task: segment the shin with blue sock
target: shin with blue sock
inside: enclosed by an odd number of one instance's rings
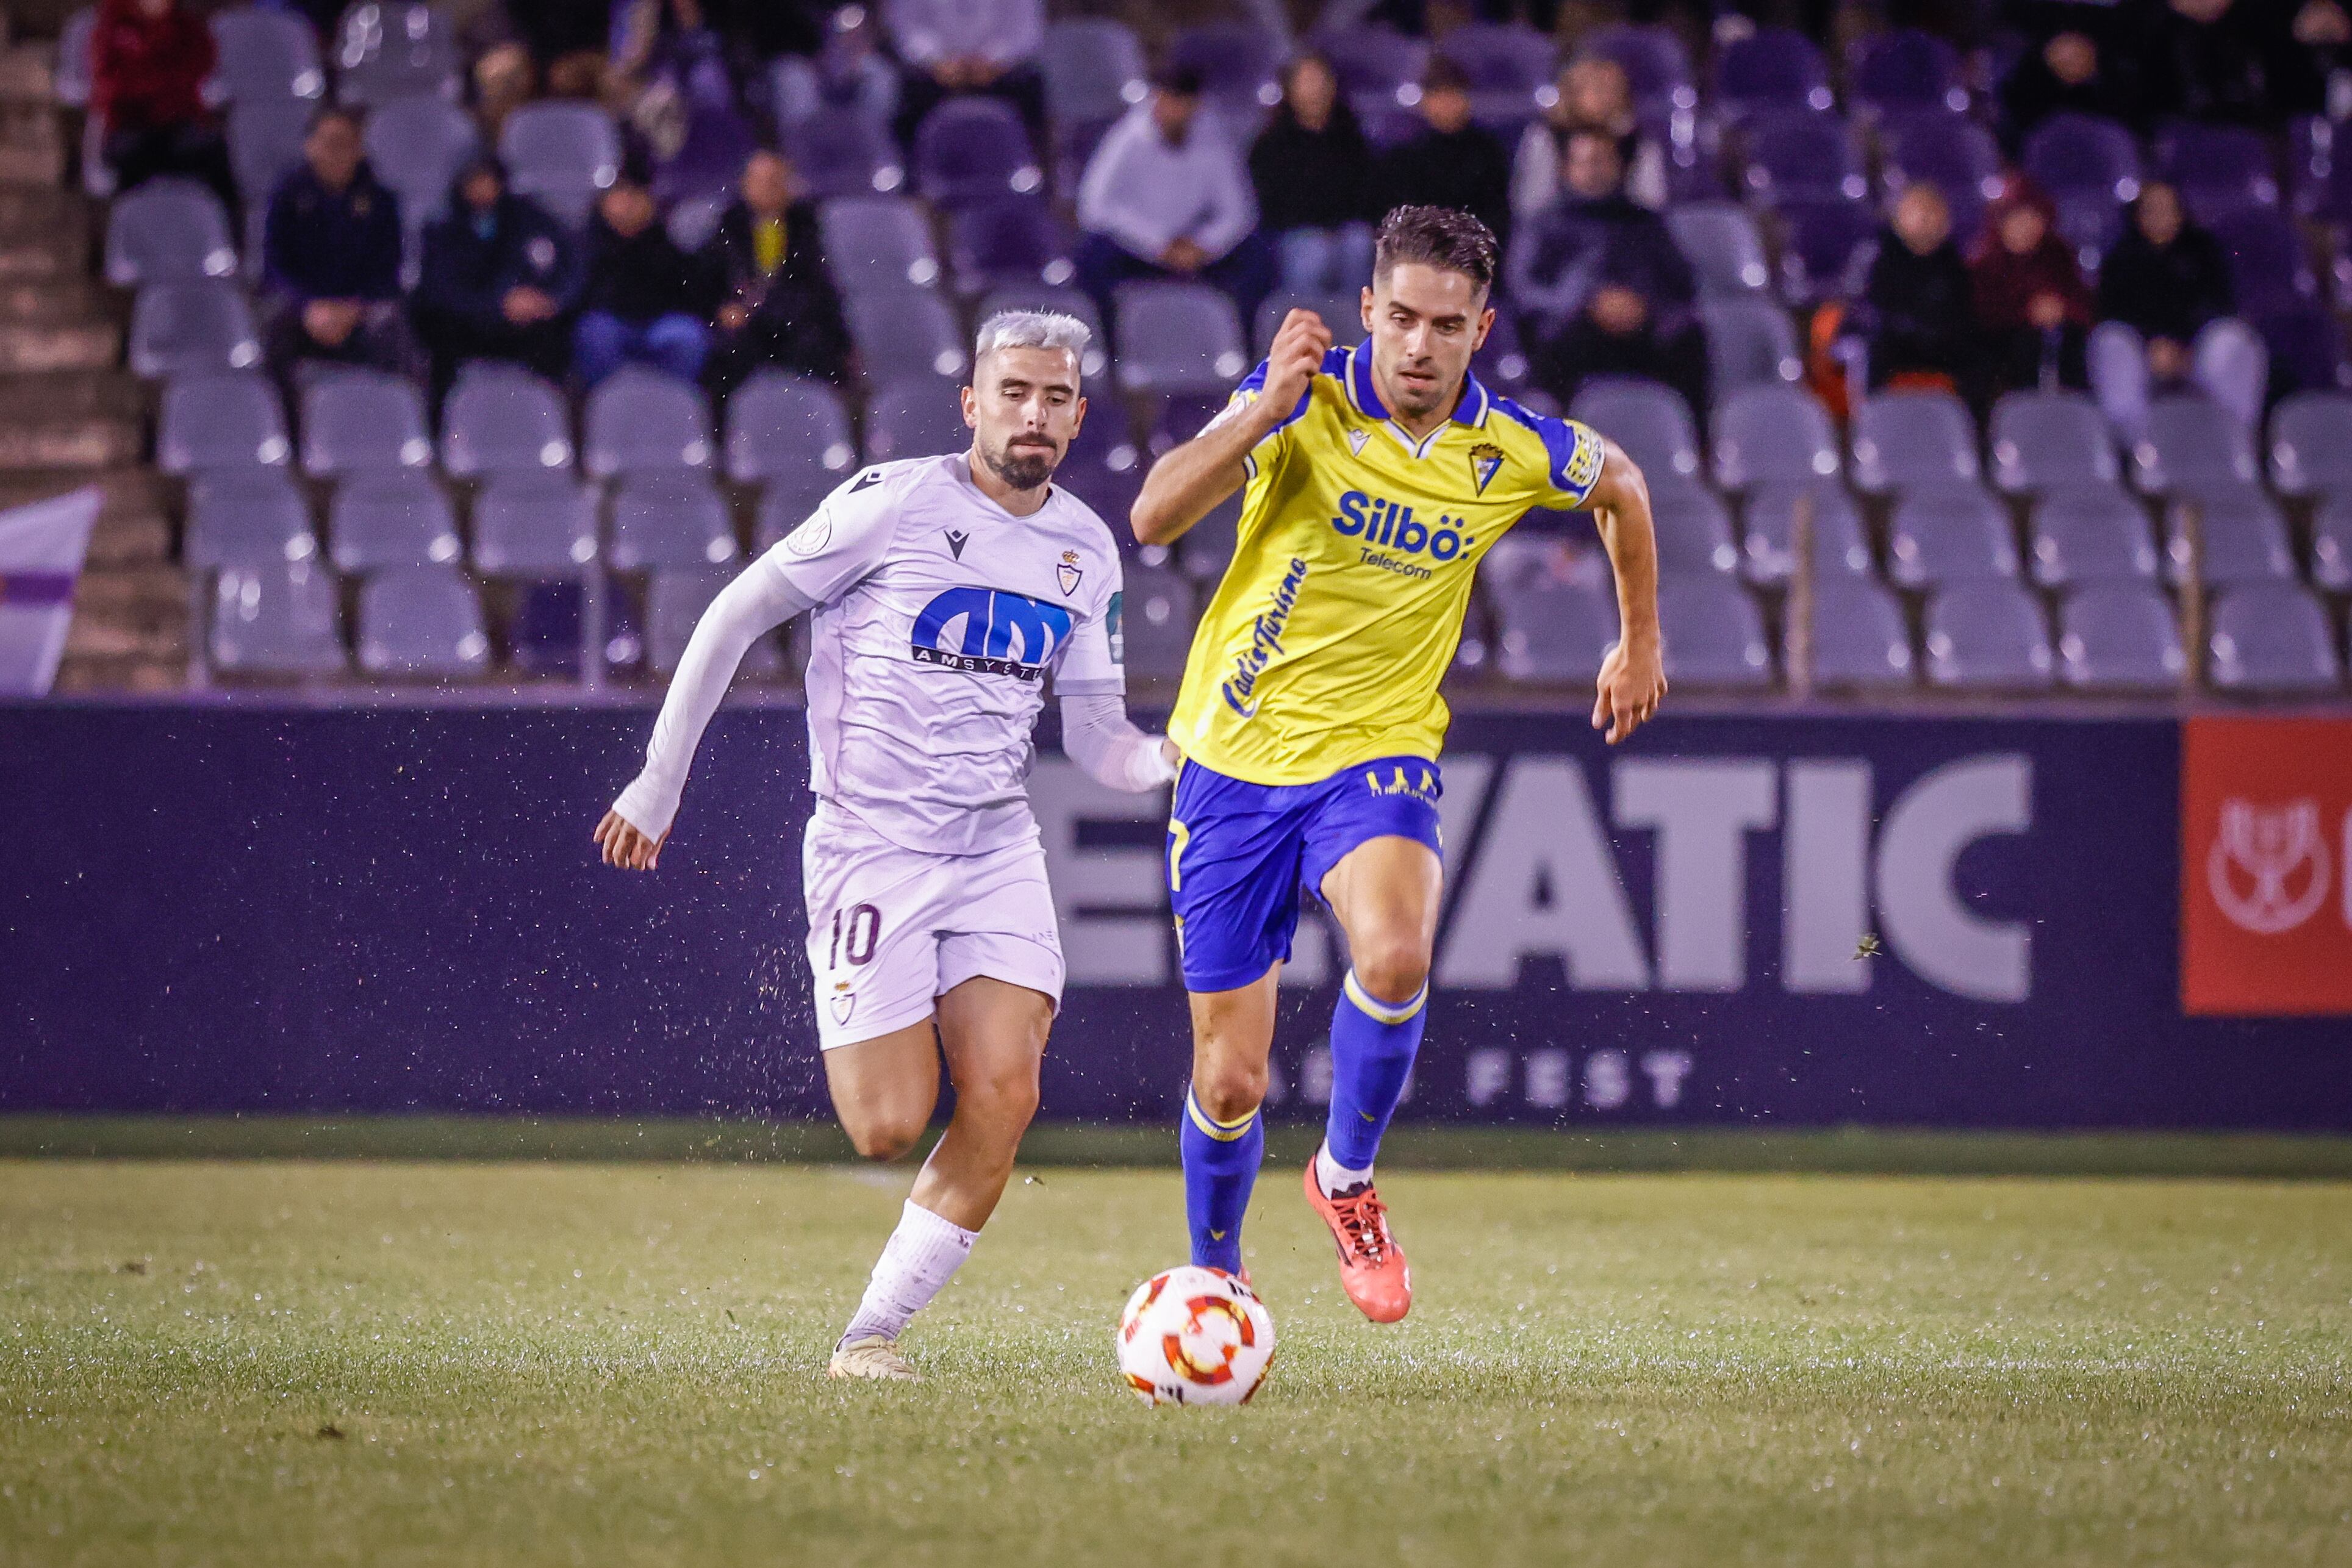
[[[1408,1082],[1424,1029],[1427,985],[1403,1002],[1390,1003],[1371,996],[1350,969],[1336,1006],[1330,1034],[1332,1082],[1326,1140],[1329,1159],[1338,1167],[1369,1171],[1375,1162],[1380,1142]]]
[[[1241,1273],[1241,1228],[1265,1148],[1263,1121],[1257,1108],[1233,1121],[1219,1122],[1207,1115],[1189,1091],[1180,1139],[1193,1264]]]

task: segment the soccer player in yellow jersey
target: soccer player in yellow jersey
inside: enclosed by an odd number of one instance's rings
[[[1585,425],[1533,413],[1483,388],[1468,367],[1491,326],[1496,242],[1478,220],[1449,208],[1399,207],[1381,225],[1372,281],[1360,297],[1366,343],[1340,351],[1318,316],[1293,309],[1262,362],[1210,426],[1154,465],[1131,515],[1139,541],[1165,545],[1245,484],[1236,551],[1196,633],[1169,736],[1184,752],[1168,831],[1167,869],[1194,1031],[1193,1071],[1181,1134],[1193,1262],[1241,1272],[1240,1228],[1263,1149],[1261,1121],[1280,966],[1289,954],[1302,887],[1324,900],[1344,930],[1351,960],[1329,1033],[1333,1080],[1326,1140],[1305,1176],[1307,1197],[1332,1230],[1349,1297],[1374,1322],[1397,1322],[1410,1308],[1410,1275],[1372,1183],[1375,1153],[1418,1051],[1442,888],[1438,757],[1449,716],[1437,688],[1456,648],[1477,562],[1530,507],[1591,510],[1614,569],[1622,632],[1600,674],[1592,723],[1616,743],[1651,716],[1664,695],[1652,520],[1643,477],[1621,450]]]

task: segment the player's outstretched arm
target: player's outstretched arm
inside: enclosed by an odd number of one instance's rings
[[[1248,476],[1244,459],[1290,415],[1308,389],[1334,340],[1316,312],[1292,308],[1280,328],[1268,353],[1264,382],[1254,396],[1241,396],[1195,437],[1171,451],[1151,465],[1129,517],[1139,544],[1169,545],[1243,486]]]
[[[764,557],[723,589],[698,622],[664,701],[641,773],[622,792],[594,829],[593,837],[606,863],[631,870],[653,870],[677,813],[692,757],[702,734],[753,641],[783,622],[813,607],[814,601],[793,585]]]
[[[1116,691],[1063,691],[1061,701],[1064,750],[1093,780],[1125,792],[1144,792],[1172,781],[1179,755],[1173,743],[1165,737],[1146,732],[1128,719],[1123,695]]]
[[[1587,499],[1617,583],[1622,633],[1603,662],[1591,723],[1596,729],[1606,728],[1608,743],[1620,743],[1652,716],[1665,693],[1657,606],[1657,570],[1654,523],[1646,485],[1639,468],[1612,441],[1607,444],[1602,469]]]

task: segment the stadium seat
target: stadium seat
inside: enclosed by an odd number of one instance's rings
[[[2059,607],[2059,674],[2063,685],[2078,691],[2109,693],[2177,688],[2187,664],[2169,602],[2147,582],[2102,581],[2086,586],[2066,598]]]
[[[2073,244],[2104,251],[2120,229],[2122,204],[2137,196],[2141,173],[2137,145],[2129,129],[2115,121],[2088,114],[2063,110],[2045,119],[2026,137],[2022,155],[2023,170],[2052,196],[2059,210],[2059,231]]]
[[[852,195],[897,193],[905,185],[905,167],[887,130],[855,109],[827,109],[782,129],[782,146],[809,197],[820,201]]]
[[[313,560],[320,552],[305,497],[283,467],[250,467],[198,473],[191,478],[182,557],[189,569],[202,570]]]
[[[960,323],[949,304],[933,290],[903,287],[889,293],[876,291],[850,295],[844,300],[847,322],[867,378],[881,382],[930,376],[950,382],[960,382],[970,368],[969,350]]]
[[[1660,573],[1672,576],[1730,574],[1738,570],[1741,556],[1733,536],[1729,513],[1717,494],[1694,478],[1678,477],[1670,472],[1650,487]]]
[[[1930,685],[1949,689],[2043,690],[2052,685],[2054,666],[2044,616],[2033,595],[2014,581],[1999,577],[1955,582],[1936,593],[1927,605],[1925,620],[1927,677]]]
[[[462,370],[443,409],[442,464],[451,475],[474,478],[498,473],[569,468],[573,454],[567,413],[560,392],[522,368],[496,361],[477,361]]]
[[[1691,413],[1679,393],[1657,382],[1624,377],[1598,377],[1589,380],[1580,391],[1570,411],[1573,417],[1595,428],[1618,444],[1648,477],[1654,488],[1675,477],[1695,483],[1700,473],[1698,440]]]
[[[362,584],[358,602],[358,662],[364,673],[380,677],[452,679],[479,675],[487,666],[489,645],[477,590],[461,571],[447,566],[404,566],[375,572]]]
[[[1252,338],[1253,350],[1259,360],[1267,357],[1273,340],[1290,309],[1302,308],[1314,311],[1331,331],[1334,345],[1342,348],[1351,348],[1364,340],[1359,293],[1348,292],[1334,294],[1298,294],[1278,290],[1262,302],[1256,313]]]
[[[1801,33],[1783,27],[1762,27],[1721,47],[1716,56],[1714,100],[1726,117],[1736,120],[1776,109],[1804,109],[1824,112],[1834,107],[1826,61],[1814,43]]]
[[[2270,414],[2269,452],[2271,483],[2283,496],[2302,497],[2352,488],[2352,395],[2333,392],[2305,392],[2283,399]]]
[[[2279,203],[2280,188],[2270,139],[2261,132],[2242,126],[2206,125],[2185,120],[2168,127],[2157,138],[2157,165],[2162,176],[2176,186],[2189,213],[2198,221],[2210,223],[2221,214],[2247,205],[2275,206]]]
[[[2336,494],[2322,498],[2312,517],[2312,578],[2315,585],[2335,594],[2352,592],[2352,495]]]
[[[133,306],[128,353],[129,363],[135,374],[152,380],[174,379],[180,376],[257,367],[262,358],[257,332],[244,293],[232,284],[215,279],[198,282],[153,285],[141,290]]]
[[[1103,17],[1066,17],[1047,23],[1038,61],[1044,76],[1048,115],[1056,124],[1115,120],[1147,96],[1147,64],[1137,34],[1124,23]]]
[[[456,27],[433,6],[415,0],[363,0],[344,13],[332,47],[339,100],[349,105],[373,109],[406,96],[426,96],[454,101],[461,88],[462,64]]]
[[[1722,488],[1738,493],[1762,481],[1808,482],[1838,475],[1841,466],[1835,437],[1825,409],[1807,392],[1784,385],[1751,385],[1736,389],[1719,402],[1712,421],[1716,480]]]
[[[369,112],[364,133],[370,164],[378,178],[399,196],[404,225],[413,236],[446,208],[448,188],[458,169],[480,144],[474,120],[458,105],[436,97],[407,96],[382,101]]]
[[[648,665],[658,674],[674,674],[697,622],[715,598],[739,572],[731,566],[670,567],[655,572],[648,582],[645,636]],[[774,675],[783,664],[778,638],[768,633],[755,639],[739,665],[740,671],[761,677]]]
[[[229,153],[234,183],[248,211],[248,235],[257,237],[268,200],[282,179],[302,163],[309,121],[317,106],[301,99],[254,99],[232,105],[226,119]]]
[[[2130,451],[2133,477],[2137,487],[2149,495],[2165,495],[2180,488],[2227,483],[2252,484],[2258,480],[2259,470],[2252,444],[2246,432],[2216,404],[2200,393],[2185,393],[2159,399],[2149,407],[2147,433]]]
[[[1985,578],[2015,578],[2020,564],[2007,509],[1989,492],[1972,483],[1947,482],[1916,486],[1907,491],[1893,511],[1889,530],[1889,576],[1899,585],[1913,589],[1933,589],[1955,582]]]
[[[2320,289],[2301,234],[2285,213],[2272,207],[2241,206],[2215,214],[2206,222],[2227,256],[2238,314],[2259,323],[2260,318],[2310,307],[2320,302]]]
[[[1116,296],[1118,345],[1116,373],[1120,389],[1129,393],[1223,393],[1249,370],[1241,328],[1231,301],[1219,290],[1199,283],[1148,282],[1121,286]]]
[[[278,390],[267,377],[256,371],[223,372],[182,377],[164,388],[158,425],[157,465],[166,473],[183,476],[210,470],[286,465],[292,453]]]
[[[232,103],[251,99],[320,99],[327,84],[310,22],[297,13],[249,5],[214,13],[209,21],[218,52],[214,78],[224,98]]]
[[[97,18],[97,6],[87,5],[69,13],[61,23],[51,86],[59,106],[77,110],[88,108],[92,84],[92,45]]]
[[[1237,543],[1243,497],[1238,491],[1211,509],[1185,533],[1174,550],[1180,569],[1189,577],[1211,588],[1230,563]]]
[[[677,469],[700,470],[711,467],[715,455],[708,406],[698,388],[646,366],[625,366],[599,384],[587,402],[583,422],[583,459],[587,472],[600,479],[627,473]]]
[[[432,462],[433,445],[427,434],[425,410],[415,386],[404,379],[375,371],[341,368],[317,376],[302,393],[300,420],[303,471],[316,477],[331,477],[364,469],[425,467]]]
[[[1873,495],[1901,491],[1918,486],[1976,481],[1979,471],[1975,424],[1966,404],[1950,392],[1916,391],[1877,393],[1866,398],[1855,411],[1852,429],[1853,480],[1858,489]]]
[[[1332,67],[1340,90],[1360,116],[1391,108],[1407,109],[1419,100],[1419,83],[1428,68],[1431,50],[1426,39],[1403,36],[1387,25],[1357,23],[1318,31],[1308,39],[1306,47],[1323,56]]]
[[[1506,305],[1497,308],[1486,339],[1473,357],[1472,371],[1487,388],[1508,396],[1519,396],[1528,390],[1533,367],[1523,347],[1512,311]]]
[[[329,507],[330,555],[339,570],[350,575],[406,566],[449,566],[459,562],[463,550],[450,499],[430,475],[420,470],[390,469],[358,472],[340,485]]]
[[[1531,538],[1507,538],[1490,550],[1480,567],[1480,580],[1497,623],[1496,668],[1510,680],[1532,683],[1585,683],[1596,676],[1608,648],[1620,636],[1615,602],[1601,574],[1574,570],[1556,542]]]
[[[2195,507],[2202,529],[2202,580],[2212,586],[2293,579],[2296,573],[2284,518],[2269,495],[2255,486],[2216,482],[2179,489],[2168,509],[2167,568],[2168,579],[2178,584],[2187,580],[2189,561],[2189,514]]]
[[[1786,583],[1796,571],[1793,545],[1795,510],[1801,497],[1811,501],[1815,577],[1871,574],[1874,566],[1861,518],[1846,488],[1833,480],[1806,481],[1775,481],[1759,485],[1748,497],[1745,511],[1743,571],[1749,580],[1763,584]]]
[[[1749,384],[1793,384],[1803,370],[1796,333],[1787,312],[1768,299],[1749,297],[1705,298],[1699,304],[1707,348],[1710,379],[1719,396]]]
[[[2148,519],[2139,502],[2115,484],[2093,482],[2061,485],[2045,491],[2034,507],[2031,525],[2032,575],[2035,581],[2047,589],[2116,580],[2152,580],[2158,564]]]
[[[1990,419],[1991,479],[1999,489],[2011,494],[2043,491],[2056,486],[2112,486],[2119,479],[2119,465],[2111,435],[2096,404],[2084,394],[2066,392],[2018,392],[2005,394],[1995,403]]]
[[[1454,26],[1435,42],[1435,53],[1459,65],[1470,82],[1474,118],[1492,130],[1515,131],[1538,114],[1558,71],[1558,45],[1551,37],[1525,24],[1474,21]]]
[[[819,215],[827,268],[845,297],[871,292],[901,293],[909,287],[929,288],[940,282],[941,271],[926,216],[911,197],[864,195],[835,198],[824,203]]]
[[[967,298],[1003,287],[1060,287],[1071,284],[1076,277],[1073,240],[1045,201],[1035,197],[1012,197],[968,204],[956,210],[950,217],[949,255],[953,287]]]
[[[1784,299],[1800,309],[1861,291],[1882,221],[1869,203],[1834,197],[1792,198],[1780,204],[1779,216],[1785,232],[1781,251],[1780,288]]]
[[[754,550],[759,553],[771,548],[806,521],[837,486],[829,476],[821,479],[811,474],[786,475],[771,483],[761,494],[754,515]],[[1057,485],[1066,483],[1059,471],[1055,477]]]
[[[1900,28],[1858,38],[1849,55],[1848,91],[1854,103],[1881,116],[1937,113],[1949,117],[1966,113],[1970,104],[1957,51],[1944,39],[1916,28]]]
[[[614,183],[620,171],[621,143],[611,117],[593,104],[566,100],[541,100],[524,104],[509,113],[500,134],[499,152],[508,170],[511,189],[534,198],[565,224],[583,227],[599,193]]]
[[[1747,591],[1727,577],[1664,577],[1658,589],[1664,670],[1671,684],[1752,691],[1768,689],[1775,679],[1761,615]]]
[[[1042,310],[1069,315],[1087,325],[1091,338],[1081,357],[1081,372],[1090,390],[1109,376],[1111,366],[1109,341],[1091,297],[1074,286],[1048,286],[1041,283],[994,288],[982,298],[972,313],[975,326],[1005,310]]]
[[[1070,468],[1067,465],[1056,474],[1055,482],[1086,503],[1108,527],[1123,552],[1133,553],[1137,549],[1129,520],[1131,508],[1140,492],[1145,468],[1139,462],[1123,469],[1103,467]]]
[[[1206,99],[1234,130],[1236,140],[1244,145],[1262,111],[1279,101],[1278,72],[1289,51],[1286,41],[1257,23],[1238,21],[1203,23],[1181,29],[1168,42],[1167,63],[1173,68],[1198,70]]]
[[[221,570],[214,586],[212,622],[207,641],[212,666],[229,673],[291,676],[322,676],[344,673],[348,666],[341,634],[340,600],[334,574],[322,564],[306,559],[269,563],[247,562]]]
[[[728,402],[727,470],[738,483],[762,484],[785,476],[814,476],[829,487],[854,468],[856,454],[847,413],[837,392],[826,383],[771,368],[759,372],[738,388]]]
[[[1006,196],[1042,196],[1044,186],[1041,161],[1017,112],[1003,100],[986,95],[950,97],[926,115],[916,134],[913,152],[916,187],[927,200],[944,209]]]
[[[1192,585],[1178,571],[1168,566],[1154,566],[1130,559],[1124,568],[1122,623],[1126,670],[1134,677],[1172,680],[1181,676],[1188,658],[1198,612]]]
[[[1832,689],[1881,689],[1910,687],[1916,683],[1916,662],[1902,607],[1889,591],[1871,576],[1843,573],[1819,578],[1812,590],[1812,679],[1817,687]]]
[[[1697,274],[1700,289],[1704,296],[1728,298],[1762,293],[1771,281],[1763,246],[1753,218],[1746,210],[1728,203],[1705,202],[1673,207],[1664,216],[1674,241]]]
[[[2290,581],[2241,584],[2221,596],[2213,609],[2209,641],[2209,679],[2219,691],[2315,694],[2336,690],[2343,678],[2333,628],[2322,604],[2302,586]]]
[[[973,437],[963,423],[955,391],[934,377],[883,383],[867,401],[865,429],[866,461],[877,463],[968,450]]]
[[[1916,182],[1931,184],[1943,193],[1951,211],[1953,236],[1965,253],[1977,236],[1985,205],[2000,192],[2002,162],[1999,145],[1988,128],[1942,112],[1891,115],[1878,129],[1883,155],[1882,176],[1891,193]]]
[[[2292,126],[2290,168],[2294,209],[2298,214],[2341,229],[2352,217],[2352,144],[2346,143],[2342,128],[2323,115],[2296,119]]]
[[[237,252],[221,201],[209,188],[191,180],[159,177],[116,199],[109,213],[105,253],[106,281],[121,287],[137,288],[154,283],[180,283],[206,278],[229,278],[236,270]]]
[[[1213,392],[1174,394],[1159,400],[1145,444],[1155,458],[1197,435],[1225,405],[1228,396]]]
[[[1123,410],[1114,402],[1090,407],[1089,414],[1071,444],[1057,476],[1077,488],[1089,474],[1122,475],[1140,473],[1141,455],[1129,430]],[[1124,527],[1124,512],[1117,518],[1105,517],[1114,522],[1116,531]]]
[[[636,471],[625,476],[614,487],[606,559],[615,570],[635,571],[653,568],[723,564],[734,560],[739,551],[726,502],[707,476],[693,469]]]
[[[475,499],[473,510],[473,566],[488,576],[530,579],[558,579],[572,577],[595,559],[598,547],[595,509],[588,492],[568,472],[520,469],[488,475]]]
[[[1742,183],[1750,198],[1775,206],[1791,199],[1837,199],[1859,203],[1870,193],[1863,161],[1853,132],[1843,118],[1807,107],[1759,109],[1745,128],[1746,165]]]
[[[1617,62],[1626,73],[1639,113],[1652,117],[1674,110],[1688,111],[1697,107],[1696,78],[1683,43],[1673,28],[1661,25],[1635,26],[1620,23],[1603,26],[1584,36],[1580,46],[1585,52]]]

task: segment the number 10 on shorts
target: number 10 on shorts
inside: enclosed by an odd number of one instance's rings
[[[862,903],[845,910],[836,909],[832,916],[828,972],[837,969],[845,957],[851,966],[863,966],[872,961],[878,937],[880,916],[877,906]]]

